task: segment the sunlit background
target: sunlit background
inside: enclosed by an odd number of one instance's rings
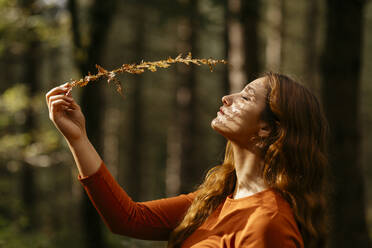
[[[344,215],[358,212],[357,223],[344,222],[346,235],[338,233],[340,242],[354,232],[359,237],[372,234],[372,109],[372,1],[365,1],[360,21],[349,22],[357,30],[361,28],[361,43],[352,35],[345,33],[340,42],[348,39],[361,48],[356,60],[352,54],[346,65],[360,70],[349,86],[354,98],[344,98],[345,94],[334,84],[334,94],[330,96],[321,91],[327,75],[325,63],[327,26],[330,21],[326,5],[338,1],[250,0],[104,0],[0,0],[0,247],[22,248],[45,247],[51,248],[64,247],[166,247],[164,242],[141,241],[111,234],[104,225],[88,201],[78,180],[72,157],[64,140],[49,119],[44,96],[50,89],[72,79],[78,79],[89,72],[96,73],[95,63],[111,70],[123,64],[164,59],[191,51],[194,57],[203,58],[228,59],[229,66],[217,65],[212,73],[207,66],[174,65],[169,68],[137,75],[124,74],[119,77],[124,90],[124,99],[117,93],[114,86],[103,81],[92,83],[83,88],[73,88],[73,95],[81,104],[87,119],[89,136],[104,159],[109,169],[134,200],[145,201],[192,191],[202,179],[207,169],[222,162],[225,140],[209,127],[221,104],[221,96],[242,89],[244,84],[270,70],[288,74],[312,90],[323,102],[325,98],[333,100],[333,108],[340,103],[357,102],[356,139],[357,152],[353,163],[333,164],[334,170],[347,172],[336,175],[336,180],[345,190],[345,199],[355,204],[355,212],[345,207]],[[345,122],[356,115],[344,111]],[[339,16],[349,13],[350,9],[342,9]],[[345,55],[354,48],[344,47]],[[336,55],[332,61],[337,62],[340,58]],[[343,209],[342,201],[336,208]]]

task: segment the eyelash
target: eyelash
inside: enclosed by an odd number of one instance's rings
[[[248,101],[249,100],[251,99],[248,97],[242,96],[243,99]]]

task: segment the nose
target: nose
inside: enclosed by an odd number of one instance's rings
[[[230,105],[231,103],[230,96],[228,95],[224,96],[222,98],[222,103],[225,105]]]

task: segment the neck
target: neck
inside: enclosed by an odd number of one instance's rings
[[[234,158],[234,164],[236,172],[237,180],[234,192],[233,198],[236,199],[249,196],[264,190],[267,188],[262,177],[260,168],[263,166],[263,159],[258,154],[254,152],[249,149],[241,147],[235,143],[232,143],[233,152]]]

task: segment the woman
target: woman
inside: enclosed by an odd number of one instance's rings
[[[85,120],[80,108],[70,96],[65,95],[71,87],[67,84],[52,89],[46,96],[50,118],[67,140],[79,170],[79,178],[93,203],[103,219],[112,232],[142,239],[169,240],[168,247],[253,247],[257,248],[270,247],[325,247],[326,223],[325,177],[327,164],[326,149],[327,123],[317,99],[305,88],[288,77],[280,74],[270,73],[248,84],[241,92],[222,97],[223,105],[210,126],[228,140],[224,163],[211,169],[197,191],[186,195],[142,203],[133,202],[111,176],[98,154],[87,138],[85,127]]]

